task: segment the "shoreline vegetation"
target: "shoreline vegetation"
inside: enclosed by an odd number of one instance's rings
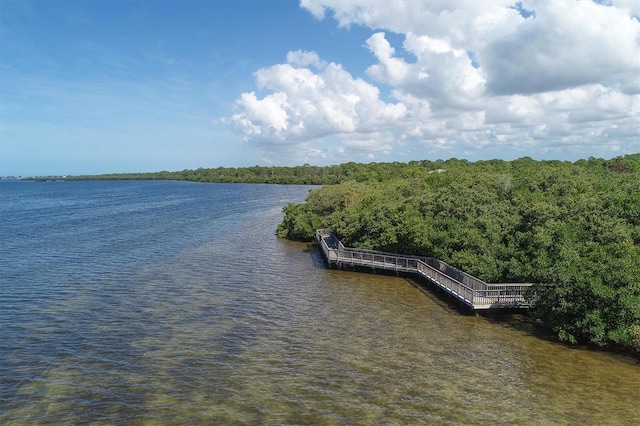
[[[526,157],[511,161],[495,160],[471,162],[459,159],[366,164],[348,163],[335,166],[260,167],[203,169],[167,172],[86,176],[67,176],[64,180],[116,180],[153,179],[227,183],[257,183],[325,185],[310,192],[304,203],[285,205],[283,222],[277,227],[279,237],[298,240],[313,240],[316,229],[331,228],[346,245],[389,252],[435,257],[488,282],[535,282],[536,308],[531,315],[539,325],[552,331],[560,341],[572,344],[585,344],[602,349],[627,353],[640,358],[640,153],[607,160],[592,158],[575,161],[539,161]]]
[[[527,158],[510,161],[481,161],[473,163],[455,159],[435,164],[429,163],[423,172],[417,167],[405,169],[405,176],[382,181],[348,182],[323,187],[310,193],[303,204],[288,204],[284,209],[285,217],[277,231],[281,237],[306,240],[312,238],[316,229],[329,228],[348,246],[398,253],[436,257],[487,282],[538,282],[532,289],[536,296],[536,309],[531,313],[537,324],[552,331],[560,341],[627,353],[640,358],[640,153],[610,160],[595,159],[581,160],[575,162],[537,161]]]

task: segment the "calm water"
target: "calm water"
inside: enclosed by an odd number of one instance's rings
[[[298,186],[228,185],[177,182],[0,182],[0,424],[143,424],[154,423],[191,424],[624,424],[640,424],[640,364],[626,358],[562,346],[535,336],[527,320],[520,317],[485,318],[460,314],[437,296],[402,278],[326,270],[315,247],[280,240],[274,235],[283,204],[302,201],[310,188]]]

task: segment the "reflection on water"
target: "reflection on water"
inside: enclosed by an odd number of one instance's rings
[[[536,336],[526,318],[517,316],[492,318],[462,314],[433,292],[420,290],[417,283],[404,278],[325,269],[318,251],[310,245],[279,240],[274,234],[282,203],[267,200],[302,200],[306,187],[234,187],[252,192],[243,209],[235,206],[231,191],[226,196],[234,214],[209,216],[208,221],[184,225],[177,235],[165,230],[180,217],[181,210],[199,204],[216,185],[194,185],[195,198],[164,219],[154,212],[158,228],[148,230],[160,244],[146,257],[140,247],[123,248],[122,255],[144,256],[133,263],[111,253],[88,272],[78,254],[67,253],[64,266],[76,281],[67,283],[62,275],[39,272],[40,285],[22,292],[15,277],[8,282],[14,290],[0,289],[0,338],[0,424],[103,423],[326,424],[639,424],[640,365],[630,359],[593,351],[573,349]],[[175,238],[178,250],[167,253]]]

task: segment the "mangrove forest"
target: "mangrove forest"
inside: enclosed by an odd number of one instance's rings
[[[436,257],[488,282],[532,282],[537,305],[532,315],[539,324],[553,331],[561,341],[640,354],[640,153],[608,160],[591,158],[574,162],[538,161],[528,158],[471,162],[460,160],[412,162],[385,176],[384,165],[368,168],[363,164],[353,179],[311,191],[303,204],[287,204],[278,232],[281,237],[302,240],[312,239],[317,228],[331,228],[347,246],[416,255]]]

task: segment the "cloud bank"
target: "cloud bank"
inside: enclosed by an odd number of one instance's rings
[[[258,92],[242,93],[236,103],[237,113],[226,119],[251,144],[262,148],[267,159],[285,158],[293,162],[332,163],[348,160],[383,160],[394,153],[414,159],[453,156],[484,159],[487,152],[513,157],[525,155],[578,158],[593,155],[616,155],[640,151],[640,5],[635,1],[481,1],[451,0],[420,2],[397,0],[302,0],[299,5],[318,19],[333,19],[342,27],[357,25],[370,28],[372,33],[362,44],[371,54],[371,63],[366,69],[367,80],[353,77],[343,66],[308,51],[289,52],[286,62],[258,70],[255,75]],[[401,35],[402,46],[391,44],[389,34]]]

